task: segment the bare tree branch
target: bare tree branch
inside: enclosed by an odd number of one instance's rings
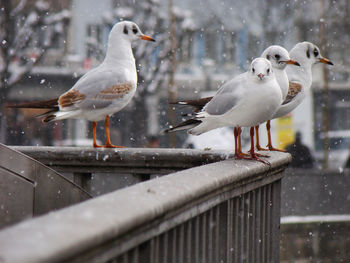
[[[11,11],[10,15],[13,17],[17,16],[23,9],[25,6],[27,2],[27,0],[21,0],[15,8]]]
[[[0,74],[1,72],[0,88],[1,98],[5,99],[9,88],[20,80],[32,70],[33,66],[41,60],[45,55],[47,49],[51,47],[57,36],[65,33],[64,28],[70,20],[70,12],[67,10],[63,10],[53,13],[49,12],[49,6],[48,2],[41,0],[36,2],[30,13],[24,13],[24,7],[28,1],[21,0],[17,6],[12,9],[11,1],[3,0],[0,12],[0,19],[1,23],[0,28]]]

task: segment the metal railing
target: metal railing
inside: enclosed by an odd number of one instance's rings
[[[34,216],[41,215],[53,210],[62,208],[90,198],[89,194],[53,170],[45,166],[33,159],[0,143],[0,228]]]
[[[271,166],[249,161],[226,160],[196,167],[177,172],[115,191],[37,218],[23,222],[0,232],[0,262],[107,262],[150,262],[154,263],[173,262],[279,262],[280,191],[282,174],[290,159],[289,154],[277,153],[270,153]],[[138,172],[152,168],[154,172],[158,173],[156,166],[152,160],[147,161],[141,150],[117,151],[118,158],[141,151],[130,169]],[[208,155],[209,161],[215,156],[219,158],[227,158],[221,153],[180,150],[183,156],[178,158],[178,162],[188,166],[184,156],[201,154]],[[159,162],[160,168],[170,169],[171,165],[164,159]],[[114,166],[125,168],[128,164],[121,161]],[[177,163],[174,156],[168,161]],[[181,169],[181,164],[171,169]],[[166,150],[170,157],[173,150]],[[152,151],[156,157],[158,149]],[[148,163],[141,170],[142,164]],[[107,150],[108,154],[115,151]]]

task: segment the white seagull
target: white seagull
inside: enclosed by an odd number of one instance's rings
[[[134,57],[131,46],[132,42],[142,39],[150,41],[155,41],[154,39],[143,34],[139,28],[134,22],[128,21],[124,21],[115,24],[109,34],[107,52],[104,61],[97,67],[91,70],[81,77],[73,87],[58,98],[45,101],[24,103],[8,106],[16,108],[45,108],[50,110],[44,114],[43,122],[47,122],[71,118],[88,120],[92,121],[93,131],[93,146],[98,147],[117,148],[122,146],[116,146],[111,143],[109,132],[109,117],[124,108],[130,102],[136,91],[137,83],[137,75]],[[106,143],[102,146],[96,144],[96,131],[97,121],[105,119]]]
[[[308,89],[310,89],[312,82],[312,66],[319,63],[323,63],[333,65],[333,63],[328,59],[321,56],[320,50],[317,46],[312,43],[308,42],[302,42],[297,44],[293,47],[289,53],[290,57],[294,60],[298,61],[301,67],[287,67],[286,72],[289,80],[288,93],[284,100],[282,104],[276,112],[271,119],[278,118],[284,116],[294,110],[304,99],[307,93]],[[267,129],[269,140],[268,148],[271,150],[279,150],[275,148],[271,145],[270,121],[267,124]]]
[[[285,69],[288,64],[300,66],[298,62],[290,58],[288,51],[284,48],[280,46],[276,45],[272,45],[263,52],[261,56],[269,60],[273,68],[276,79],[281,89],[283,101],[286,97],[288,92],[289,84],[288,78]],[[209,98],[205,98],[197,100],[192,100],[177,102],[177,104],[188,105],[195,107],[197,111],[203,108],[206,103],[210,101],[212,97],[207,97]],[[256,140],[256,144],[257,150],[266,150],[260,146],[259,139],[259,126],[255,126]],[[240,139],[241,132],[241,128],[237,128],[236,133],[237,131],[238,137],[238,152],[243,154],[241,148],[241,137]],[[272,149],[269,147],[271,144],[271,136],[269,132],[268,135],[269,142],[268,145],[269,149]],[[267,125],[269,125],[271,121],[267,120]]]
[[[176,126],[166,130],[163,132],[171,132],[180,130],[189,129],[188,133],[195,135],[199,135],[210,130],[222,127],[229,126],[236,128],[241,127],[251,127],[250,131],[251,141],[250,159],[252,159],[267,163],[256,155],[254,148],[254,126],[258,125],[268,120],[276,111],[282,102],[282,93],[272,69],[271,63],[266,58],[255,58],[252,62],[248,71],[237,76],[223,85],[204,107],[201,111],[197,112],[194,117]],[[246,159],[246,157],[238,152],[237,141],[237,133],[235,128],[235,159]]]
[[[287,96],[289,88],[289,82],[287,74],[285,70],[288,64],[292,65],[301,66],[296,60],[292,60],[287,50],[280,46],[276,45],[272,45],[263,51],[261,56],[269,60],[272,66],[278,83],[281,89],[283,100],[285,100]],[[268,120],[266,125],[268,133],[268,150],[278,150],[272,146],[272,143],[270,131],[270,120]],[[255,126],[256,136],[256,146],[257,150],[267,150],[261,147],[259,141],[259,126]]]

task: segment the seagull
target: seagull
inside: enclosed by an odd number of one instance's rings
[[[198,110],[193,117],[174,127],[168,129],[164,131],[165,133],[188,129],[188,133],[194,135],[199,135],[210,130],[227,126],[231,126],[235,128],[235,159],[248,159],[255,160],[269,164],[258,157],[254,150],[254,126],[261,124],[271,118],[282,102],[282,93],[274,74],[271,63],[266,58],[255,58],[252,62],[248,71],[237,76],[223,85],[217,92],[205,105],[202,110]],[[237,128],[242,127],[251,127],[250,132],[251,142],[250,159],[238,152],[237,141]]]
[[[114,25],[109,35],[107,51],[104,61],[97,67],[89,71],[80,78],[72,88],[57,98],[45,101],[24,103],[7,106],[14,108],[44,108],[50,110],[40,116],[44,117],[43,122],[48,122],[72,118],[77,119],[84,119],[92,122],[93,132],[93,147],[122,148],[111,143],[109,131],[109,119],[111,115],[121,110],[130,102],[136,91],[137,85],[137,75],[134,56],[132,51],[131,44],[140,39],[154,42],[155,40],[149,36],[143,34],[136,23],[129,21],[122,21]],[[105,119],[106,145],[98,145],[96,142],[96,132],[97,122]]]
[[[261,57],[265,58],[269,60],[273,68],[275,76],[280,87],[282,94],[283,100],[285,100],[287,96],[289,87],[289,83],[287,74],[285,70],[287,65],[291,65],[300,66],[300,65],[296,60],[292,60],[287,50],[280,46],[276,45],[272,45],[263,51]],[[268,133],[268,150],[274,150],[283,151],[275,148],[272,146],[270,130],[270,120],[268,120],[266,125]],[[259,151],[263,150],[267,150],[261,147],[259,141],[259,126],[255,126],[256,138],[256,147]]]
[[[276,79],[280,87],[282,94],[283,100],[285,99],[288,93],[289,84],[287,74],[285,71],[286,66],[289,64],[293,65],[300,66],[298,62],[290,58],[288,51],[284,48],[280,46],[276,45],[271,45],[262,53],[261,57],[265,58],[269,60],[273,68]],[[213,98],[211,97],[207,97],[198,100],[194,100],[182,101],[175,103],[176,104],[193,106],[195,109],[195,113],[202,109],[205,105],[207,103]],[[260,146],[259,139],[259,126],[255,126],[256,140],[256,144],[257,150],[266,150]],[[242,155],[241,144],[241,138],[240,140],[241,132],[241,128],[237,128],[237,131],[235,131],[238,135],[238,150]],[[269,137],[269,146],[271,139],[270,133],[268,133]],[[192,114],[185,114],[186,117]]]
[[[289,53],[290,57],[295,60],[300,64],[300,67],[287,67],[286,71],[288,78],[289,83],[288,88],[288,92],[283,102],[278,109],[271,119],[278,118],[284,116],[294,110],[304,99],[307,93],[311,86],[312,82],[312,67],[319,63],[323,63],[333,65],[333,64],[329,59],[325,58],[321,55],[320,50],[315,44],[308,42],[300,42],[293,47]],[[280,150],[273,147],[271,141],[270,124],[269,120],[266,125],[268,134],[269,141],[268,148],[271,150]],[[276,75],[276,69],[275,72]]]

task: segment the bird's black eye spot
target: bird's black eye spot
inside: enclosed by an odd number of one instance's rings
[[[315,47],[314,52],[315,57],[317,57],[319,54],[319,52]]]
[[[252,72],[255,73],[255,68],[252,68]]]
[[[279,54],[275,54],[275,57],[278,61],[280,59],[280,55]]]
[[[310,50],[308,49],[306,53],[306,55],[309,59],[310,57]]]
[[[271,73],[270,72],[270,68],[267,69],[267,74]]]
[[[124,26],[123,31],[124,34],[128,34],[128,30],[126,26]]]
[[[135,35],[138,31],[136,27],[134,25],[132,30]]]

